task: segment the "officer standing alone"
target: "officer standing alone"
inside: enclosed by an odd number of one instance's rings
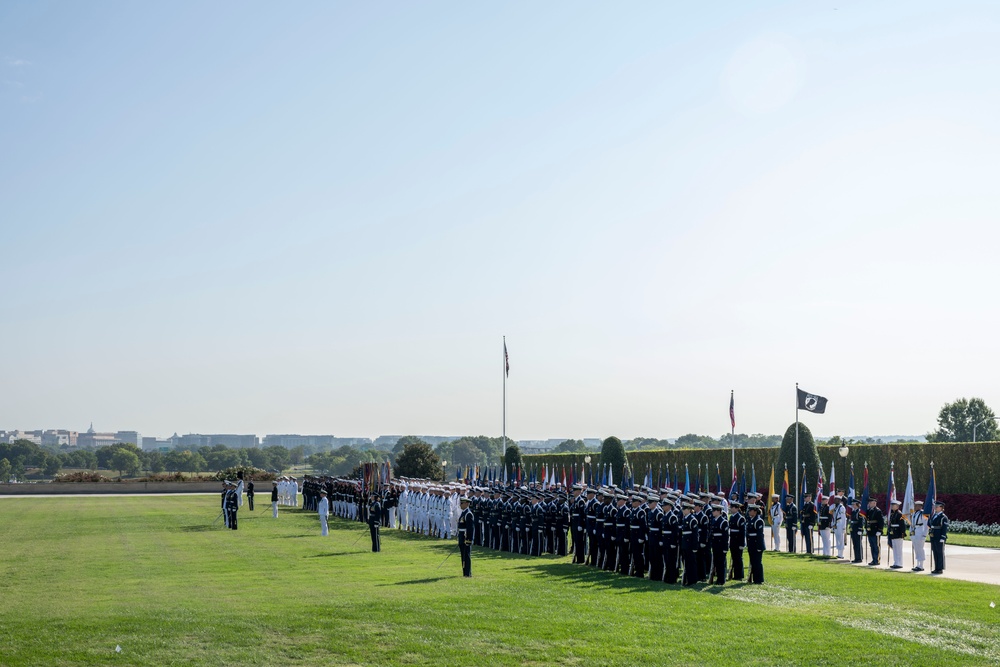
[[[381,524],[381,520],[382,510],[378,495],[373,495],[373,501],[369,508],[368,517],[367,521],[370,528],[370,532],[372,543],[372,552],[380,552],[380,538],[379,531]]]
[[[469,498],[463,496],[460,500],[461,511],[458,523],[458,541],[462,564],[463,574],[464,577],[471,577],[471,537],[473,533],[475,525],[475,518],[472,511],[469,508],[470,502]]]

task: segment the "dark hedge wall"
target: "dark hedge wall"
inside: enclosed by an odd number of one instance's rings
[[[975,443],[934,443],[863,445],[850,445],[846,465],[854,464],[857,490],[860,495],[864,465],[868,462],[870,486],[872,493],[886,493],[891,462],[895,461],[897,494],[901,497],[907,481],[907,462],[911,464],[914,480],[915,496],[920,500],[927,490],[931,461],[935,464],[938,494],[1000,494],[1000,442],[979,442]],[[687,463],[693,479],[699,464],[709,465],[712,490],[716,485],[715,465],[719,464],[724,486],[728,486],[730,478],[731,449],[694,449],[690,450],[648,450],[626,452],[638,483],[651,463],[655,475],[661,465],[677,466],[683,483],[684,464]],[[758,490],[765,491],[768,485],[771,467],[778,459],[779,448],[736,449],[736,466],[741,472],[745,465],[749,487],[752,465],[756,470]],[[526,467],[545,464],[581,468],[585,453],[527,455],[523,457]],[[828,478],[831,462],[836,462],[837,486],[846,488],[845,468],[836,447],[819,445],[817,449],[824,471],[824,478]],[[807,470],[807,482],[814,489],[817,470]],[[592,465],[596,471],[600,466],[600,454],[591,453]],[[776,487],[780,488],[782,473],[775,469]],[[790,485],[794,488],[795,472],[789,470]],[[615,482],[620,480],[621,470],[614,470]]]

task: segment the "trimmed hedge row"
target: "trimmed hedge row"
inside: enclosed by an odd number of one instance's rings
[[[895,462],[895,480],[898,496],[902,496],[907,480],[907,463],[911,463],[916,498],[922,498],[928,487],[930,464],[934,462],[938,492],[953,494],[983,494],[1000,495],[1000,442],[979,442],[975,443],[922,443],[867,445],[850,445],[847,460],[848,467],[853,463],[857,490],[860,494],[865,463],[868,463],[870,488],[873,493],[886,493],[891,462]],[[676,466],[683,484],[685,462],[693,479],[700,464],[709,468],[712,489],[716,484],[715,466],[719,466],[724,486],[730,483],[731,449],[677,449],[673,450],[647,450],[627,452],[627,458],[637,480],[641,479],[650,464],[655,476],[662,466]],[[778,460],[779,448],[736,449],[736,464],[739,471],[745,467],[749,486],[752,468],[756,470],[757,487],[767,489],[771,468]],[[581,470],[585,453],[528,455],[523,456],[526,468],[548,464]],[[846,488],[847,479],[843,478],[845,467],[836,447],[820,445],[817,449],[824,471],[824,478],[828,478],[831,463],[836,463],[837,486]],[[806,470],[809,486],[815,487],[817,470]],[[590,453],[594,471],[600,470],[600,454]],[[780,487],[782,471],[775,469],[776,487]],[[795,487],[795,473],[789,470],[790,486]],[[615,481],[621,477],[621,470],[614,470]]]

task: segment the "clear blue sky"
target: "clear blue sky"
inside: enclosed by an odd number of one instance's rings
[[[0,428],[138,429],[148,436],[185,432],[500,434],[502,334],[509,345],[508,435],[519,438],[728,433],[728,391],[735,389],[738,431],[780,433],[794,418],[794,383],[830,398],[828,414],[805,419],[817,434],[915,434],[930,431],[943,402],[975,394],[1000,409],[995,361],[1000,139],[1000,4],[994,2],[250,3],[5,2],[0,7],[0,377]]]

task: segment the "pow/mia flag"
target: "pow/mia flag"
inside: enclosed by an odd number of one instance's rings
[[[827,402],[827,398],[809,393],[797,388],[798,409],[804,410],[815,413],[821,414],[825,413]]]

